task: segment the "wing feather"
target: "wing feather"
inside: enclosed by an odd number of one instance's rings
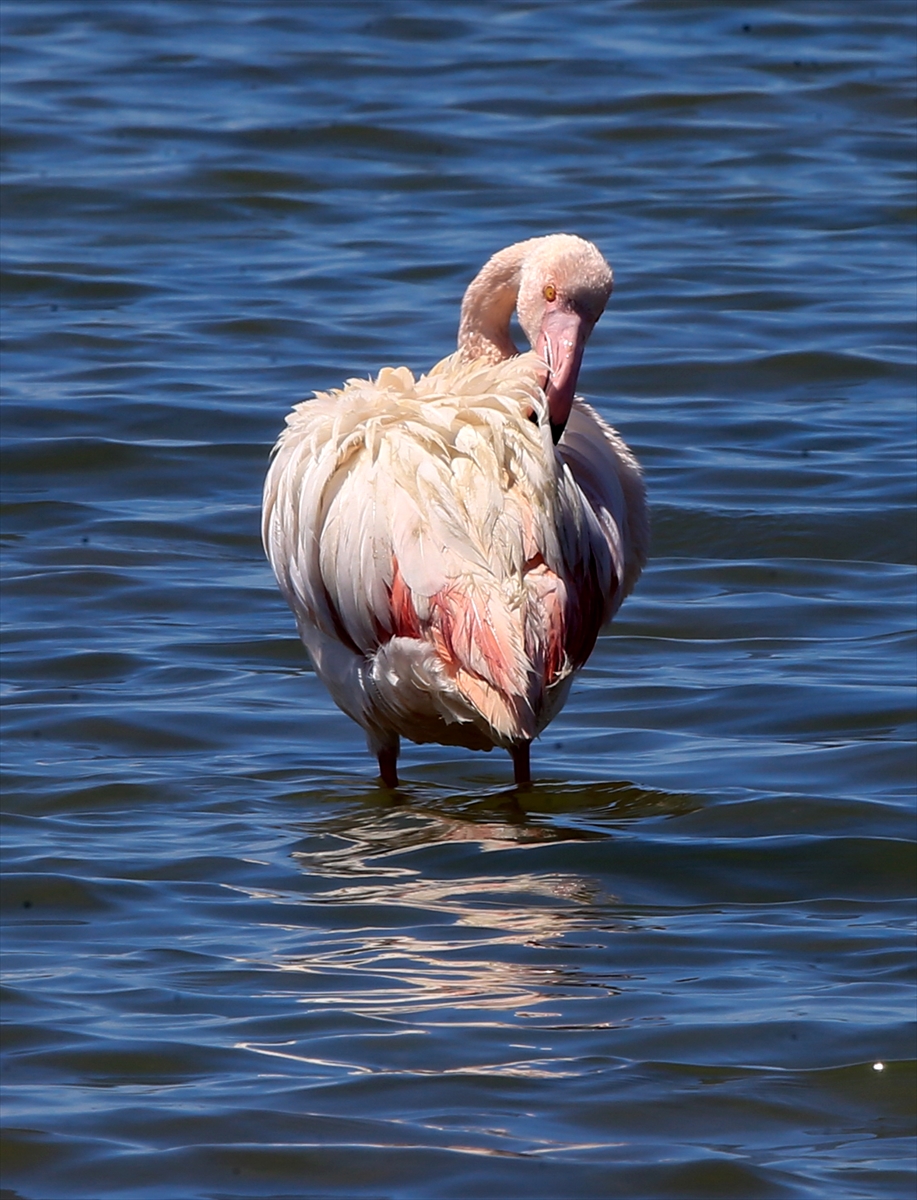
[[[304,632],[311,628],[378,662],[373,675],[378,702],[396,723],[409,712],[420,737],[423,687],[430,689],[437,722],[474,721],[499,741],[534,736],[563,699],[562,683],[588,654],[602,621],[610,616],[639,572],[646,552],[645,524],[630,513],[631,502],[643,502],[639,470],[618,436],[578,399],[556,456],[548,431],[528,418],[545,416],[539,362],[532,354],[494,365],[468,364],[454,355],[417,380],[404,368],[384,369],[375,381],[349,380],[342,390],[320,394],[295,408],[277,445],[265,486],[263,539],[278,581]],[[388,661],[401,663],[413,682],[399,701]]]

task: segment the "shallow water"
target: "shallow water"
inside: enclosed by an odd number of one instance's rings
[[[191,4],[3,0],[4,43],[5,1091],[3,1199],[297,1197],[902,1197],[914,1189],[914,321],[913,6],[903,3],[462,2]],[[397,801],[379,789],[358,729],[336,710],[309,669],[258,543],[259,491],[270,446],[292,402],[388,363],[424,369],[452,347],[462,287],[496,247],[560,228],[595,239],[615,267],[616,293],[587,350],[581,386],[644,462],[653,510],[653,561],[532,757],[538,785],[515,798],[507,756],[408,746]]]

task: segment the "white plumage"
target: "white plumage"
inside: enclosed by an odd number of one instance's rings
[[[263,537],[268,556],[315,667],[337,704],[364,728],[386,784],[395,785],[399,738],[487,749],[499,744],[512,752],[518,782],[528,781],[528,745],[564,705],[573,674],[591,652],[597,633],[632,588],[646,559],[647,527],[643,486],[637,463],[619,436],[573,392],[583,345],[611,290],[611,272],[593,245],[568,235],[554,235],[511,246],[492,258],[469,288],[463,305],[459,350],[417,379],[404,367],[383,369],[375,380],[355,380],[294,407],[277,445],[264,490]],[[507,332],[513,305],[537,353],[517,354]]]

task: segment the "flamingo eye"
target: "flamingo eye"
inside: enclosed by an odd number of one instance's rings
[[[546,301],[551,302],[555,300],[557,295],[555,285],[548,283],[543,290],[543,295]]]

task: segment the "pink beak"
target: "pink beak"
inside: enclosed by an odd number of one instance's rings
[[[580,315],[573,311],[554,308],[546,311],[534,349],[549,367],[545,389],[549,418],[554,444],[560,439],[570,414],[586,341],[590,330]]]

